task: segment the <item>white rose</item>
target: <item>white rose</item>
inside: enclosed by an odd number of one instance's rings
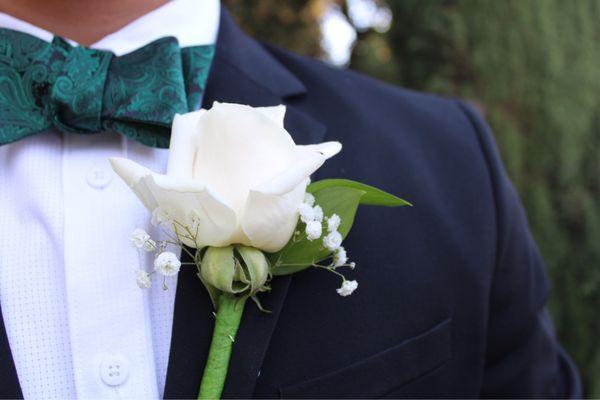
[[[197,243],[185,241],[187,245],[197,247],[242,244],[270,252],[278,251],[288,242],[294,231],[298,217],[298,210],[303,201],[309,178],[324,162],[341,150],[341,143],[331,142],[314,145],[296,145],[283,126],[285,106],[257,108],[237,104],[215,103],[211,109],[175,116],[173,124],[167,174],[159,174],[124,158],[112,158],[111,163],[115,172],[123,178],[149,210],[153,211],[158,207],[169,210],[169,217],[184,225],[195,226],[190,216],[195,215],[198,226]]]

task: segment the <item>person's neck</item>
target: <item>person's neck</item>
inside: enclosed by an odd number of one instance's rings
[[[107,35],[116,31],[141,16],[168,2],[170,0],[17,0],[0,0],[0,11],[11,15],[60,36],[71,39],[82,45],[89,45],[98,41]]]

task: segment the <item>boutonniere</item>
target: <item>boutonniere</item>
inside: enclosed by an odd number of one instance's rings
[[[138,285],[143,288],[150,287],[153,274],[160,275],[166,289],[165,280],[178,272],[182,265],[176,254],[167,250],[170,245],[178,246],[191,257],[190,267],[197,268],[197,274],[210,296],[216,312],[213,336],[198,395],[202,399],[220,398],[229,366],[230,356],[246,302],[251,298],[263,312],[258,294],[277,284],[276,276],[295,273],[308,268],[317,268],[338,275],[341,283],[336,293],[347,297],[357,289],[358,281],[345,279],[342,268],[354,268],[342,243],[351,228],[358,205],[395,206],[410,205],[406,201],[367,185],[344,179],[328,179],[310,183],[310,177],[325,161],[339,152],[342,147],[338,141],[311,145],[296,145],[283,126],[285,106],[255,108],[237,104],[215,103],[211,109],[176,116],[173,123],[167,174],[158,174],[127,159],[115,158],[110,160],[114,170],[129,186],[151,213],[153,224],[163,227],[167,240],[156,241],[139,228],[131,236],[132,245],[155,254],[153,271],[149,273],[140,268],[136,277]]]

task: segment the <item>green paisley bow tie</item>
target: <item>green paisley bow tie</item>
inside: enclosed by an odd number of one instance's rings
[[[50,43],[21,32],[0,28],[0,146],[51,128],[70,133],[90,134],[109,130],[114,131],[147,145],[155,147],[168,147],[171,123],[175,114],[199,109],[214,52],[214,45],[180,48],[176,39],[171,37],[159,39],[131,53],[118,57],[111,52],[71,46],[64,40],[57,37]]]

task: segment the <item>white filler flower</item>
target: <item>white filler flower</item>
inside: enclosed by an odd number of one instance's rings
[[[150,236],[145,230],[138,228],[131,233],[130,239],[131,245],[139,249],[141,249],[145,247],[146,246],[146,242],[152,238]]]
[[[341,221],[340,217],[336,214],[334,212],[327,220],[328,232],[330,232],[337,231],[340,225]]]
[[[323,211],[321,207],[322,206],[317,205],[313,207],[314,215],[314,220],[320,222],[324,221],[323,220]]]
[[[315,201],[315,197],[310,193],[306,193],[304,199],[304,203],[312,207],[313,206],[314,206]]]
[[[310,176],[329,158],[337,154],[342,149],[339,141],[308,145],[296,145],[284,126],[285,106],[254,108],[246,105],[215,102],[210,110],[203,110],[174,116],[166,175],[156,173],[127,159],[111,158],[112,167],[151,212],[159,206],[173,211],[172,219],[185,226],[192,226],[189,216],[192,209],[197,210],[200,217],[198,243],[184,239],[186,245],[195,247],[214,246],[226,246],[233,243],[250,246],[269,252],[278,251],[290,240],[297,223],[299,206],[303,203]]]
[[[336,290],[339,295],[343,297],[351,295],[357,288],[358,284],[356,280],[347,281],[349,280],[344,280],[341,287],[337,289]]]
[[[344,247],[342,246],[341,246],[335,251],[333,259],[334,265],[335,267],[339,267],[344,265],[346,264],[348,260],[347,253]]]
[[[315,220],[315,209],[307,203],[301,203],[298,208],[298,210],[300,217],[301,221],[307,224],[310,222]]]
[[[167,251],[162,253],[157,256],[154,262],[155,271],[160,274],[164,276],[172,276],[178,273],[181,267],[181,263],[175,254]]]
[[[322,226],[321,222],[317,221],[309,221],[306,225],[306,232],[307,238],[309,241],[313,241],[320,238],[322,234]]]
[[[141,269],[136,271],[136,282],[139,288],[143,289],[147,289],[151,287],[151,280],[149,274],[143,270],[142,271]]]
[[[342,235],[337,231],[333,231],[328,234],[324,237],[323,242],[324,247],[331,251],[334,251],[338,249],[341,245],[343,238],[342,240]]]

